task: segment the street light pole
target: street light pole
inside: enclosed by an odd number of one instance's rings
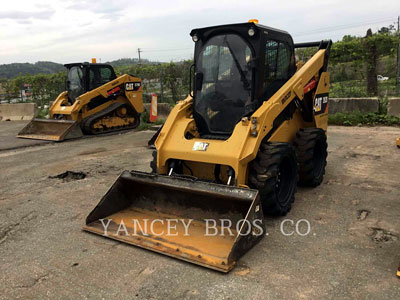
[[[400,16],[398,16],[397,27],[397,33],[399,41],[398,40],[397,63],[397,68],[396,85],[396,90],[397,94],[399,93],[400,77]]]
[[[141,63],[141,58],[140,53],[142,52],[140,48],[138,48],[138,52],[139,66]]]

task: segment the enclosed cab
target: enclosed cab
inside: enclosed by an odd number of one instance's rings
[[[201,137],[213,136],[217,138],[226,139],[231,135],[235,127],[242,118],[250,116],[262,103],[270,98],[296,72],[293,41],[291,37],[287,32],[254,23],[241,23],[243,24],[226,25],[192,30],[190,34],[195,42],[195,87],[193,91],[194,107],[194,117]]]
[[[88,63],[73,63],[69,64],[64,65],[68,70],[66,82],[66,89],[68,93],[68,101],[72,104],[75,102],[76,98],[85,93],[101,86],[117,78],[117,77],[112,66],[108,64]]]

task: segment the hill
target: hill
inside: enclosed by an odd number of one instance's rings
[[[50,74],[65,70],[63,65],[61,64],[48,61],[40,61],[33,64],[31,63],[18,63],[4,64],[0,65],[0,78],[11,79],[19,75],[27,75],[46,74]],[[124,58],[108,62],[107,63],[111,64],[114,68],[116,67],[129,66],[138,64],[138,58]],[[141,62],[143,64],[152,64],[148,59],[142,59]]]
[[[0,65],[0,78],[5,78],[9,79],[15,77],[19,75],[33,75],[41,73],[44,74],[49,74],[58,72],[63,70],[64,68],[62,64],[46,61],[40,61],[33,64],[29,63],[18,63],[4,64]]]

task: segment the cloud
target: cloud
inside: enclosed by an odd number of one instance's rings
[[[12,19],[16,20],[33,19],[38,19],[45,20],[49,19],[54,15],[55,11],[56,10],[50,9],[45,9],[47,10],[35,11],[37,12],[27,11],[6,11],[0,12],[0,19]]]
[[[94,13],[107,14],[111,14],[116,12],[123,11],[125,8],[130,6],[129,1],[123,0],[125,1],[112,2],[108,0],[99,0],[94,2],[89,0],[77,0],[79,1],[74,1],[73,4],[69,5],[66,9],[76,10],[80,10],[78,11],[84,10],[89,11]]]
[[[251,18],[258,18],[261,24],[285,30],[292,34],[296,42],[302,42],[330,38],[334,40],[340,39],[344,34],[364,35],[369,26],[374,31],[384,25],[388,25],[391,21],[384,21],[380,24],[374,24],[375,20],[390,19],[394,12],[400,9],[399,0],[386,0],[385,6],[363,0],[328,0],[324,1],[306,0],[299,1],[285,0],[276,1],[270,0],[251,0],[247,1],[233,0],[149,0],[143,1],[121,0],[20,0],[16,1],[4,1],[0,14],[0,63],[23,61],[51,60],[63,63],[88,60],[92,57],[98,57],[105,61],[125,57],[137,57],[137,47],[142,49],[142,57],[153,60],[166,61],[190,57],[193,55],[193,43],[188,33],[194,28],[233,23],[244,22]],[[351,24],[365,24],[357,28],[350,27]]]
[[[65,8],[71,10],[82,12],[83,11],[89,12],[99,16],[98,18],[106,20],[110,20],[115,21],[119,20],[124,14],[125,10],[133,4],[128,1],[124,0],[116,2],[112,2],[108,0],[99,0],[95,1],[85,0],[78,0],[80,1],[75,1],[70,5]]]
[[[19,24],[25,25],[29,25],[32,24],[32,20],[28,19],[18,19],[17,22]]]

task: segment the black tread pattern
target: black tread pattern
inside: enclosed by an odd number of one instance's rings
[[[103,110],[96,113],[84,119],[81,126],[82,130],[87,134],[99,134],[117,131],[127,129],[134,129],[139,126],[140,122],[140,115],[132,108],[128,107],[128,111],[130,111],[134,118],[134,122],[132,125],[120,128],[111,128],[99,132],[94,130],[92,126],[95,121],[113,113],[114,111],[123,106],[127,106],[123,103],[114,103]]]
[[[270,142],[261,144],[256,159],[250,163],[248,182],[249,186],[259,190],[263,209],[264,215],[283,216],[289,212],[294,201],[294,195],[296,191],[298,172],[297,167],[295,150],[291,144],[287,143],[268,143]],[[290,191],[284,205],[278,201],[276,190],[277,178],[279,167],[284,157],[289,157],[292,162],[294,176],[292,185],[287,187]]]
[[[152,170],[151,174],[152,173],[157,173],[157,150],[155,150],[152,152],[152,156],[153,158],[151,162],[150,161],[150,166]]]
[[[325,132],[321,129],[317,128],[304,128],[306,129],[301,129],[297,132],[296,137],[293,142],[296,150],[297,159],[299,166],[299,185],[315,187],[321,184],[325,172],[327,153],[327,141]],[[316,166],[313,158],[314,156],[314,150],[317,144],[322,148],[323,153],[321,158],[323,166],[321,172],[316,172]]]

